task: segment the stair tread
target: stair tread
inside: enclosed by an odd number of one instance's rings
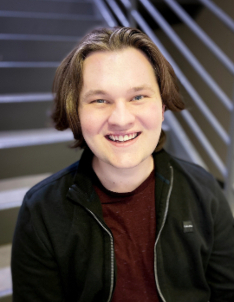
[[[32,129],[28,130],[10,131],[4,131],[0,132],[0,149],[8,148],[21,147],[37,145],[45,144],[49,144],[62,142],[71,141],[73,140],[73,136],[71,130],[69,129],[60,132],[53,128],[47,128],[43,129]]]
[[[33,62],[21,61],[3,61],[5,62],[0,62],[0,68],[56,68],[59,66],[60,62],[49,62],[37,61]]]
[[[30,187],[34,185],[50,175],[50,173],[42,173],[44,174],[29,175],[25,176],[15,177],[8,179],[1,179],[0,182],[0,193],[4,191],[9,191],[13,188],[15,189],[19,189],[27,187]]]
[[[92,21],[96,20],[98,21],[103,20],[101,17],[93,15],[94,16],[89,15],[81,14],[83,15],[76,14],[60,13],[34,12],[28,12],[12,11],[8,11],[0,10],[0,17],[15,18],[26,18],[33,19],[37,18],[40,19],[54,19],[59,20],[57,19],[67,20],[65,19],[72,20],[92,20]]]
[[[66,12],[68,13],[87,14],[91,15],[96,13],[94,5],[95,4],[91,1],[86,0],[86,1],[69,0],[63,1],[42,1],[22,0],[18,1],[12,0],[1,0],[1,4],[0,6],[2,10],[12,11],[31,12],[29,11],[38,12],[58,12],[58,13],[62,12],[62,13]]]
[[[86,16],[78,18],[66,16],[57,17],[51,18],[40,17],[34,18],[33,16],[24,18],[19,16],[12,17],[8,16],[0,16],[0,21],[1,29],[2,33],[9,34],[29,34],[50,35],[54,36],[55,35],[63,36],[67,35],[72,36],[83,36],[85,32],[89,31],[94,28],[98,26],[105,26],[106,23],[103,19],[90,16]],[[14,20],[14,22],[11,21]]]
[[[12,245],[10,244],[7,244],[0,246],[0,272],[2,268],[3,269],[10,267],[8,266],[10,266],[11,258],[11,249]],[[1,283],[0,281],[0,285],[1,287]]]
[[[11,267],[0,268],[0,297],[11,294],[12,290],[11,270],[11,269],[9,268]]]
[[[18,177],[10,179],[0,180],[0,210],[2,210],[21,206],[24,196],[29,189],[36,184],[51,175],[50,173],[47,173],[43,174]],[[0,259],[1,257],[1,251],[0,253]]]
[[[16,103],[21,102],[46,101],[51,101],[53,100],[53,96],[52,93],[21,93],[17,94],[10,94],[0,95],[0,104],[3,103]]]
[[[61,35],[63,36],[57,35],[52,35],[34,34],[15,34],[9,33],[3,34],[5,33],[1,33],[0,36],[0,40],[21,40],[44,41],[77,41],[81,38],[80,37],[72,36],[67,36]]]

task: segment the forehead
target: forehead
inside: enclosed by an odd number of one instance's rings
[[[116,50],[111,51],[113,50],[94,51],[87,55],[87,56],[84,61],[84,67],[86,67],[91,62],[96,61],[97,64],[101,64],[109,62],[110,64],[112,63],[114,64],[117,60],[122,61],[131,58],[131,61],[129,61],[129,63],[136,60],[141,62],[142,64],[151,65],[153,69],[153,67],[149,59],[145,53],[139,49],[137,49],[133,47],[127,47],[122,49]]]
[[[147,56],[140,50],[131,47],[116,51],[99,51],[93,52],[87,56],[88,57],[84,60],[83,71],[83,86],[81,92],[92,87],[92,89],[98,88],[92,86],[97,86],[101,89],[106,88],[106,86],[112,87],[113,86],[118,86],[123,89],[130,86],[140,86],[146,82],[149,84],[157,84],[155,75],[154,70]]]

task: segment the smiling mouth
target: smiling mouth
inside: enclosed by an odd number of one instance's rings
[[[134,139],[141,134],[139,133],[141,132],[139,132],[135,133],[122,135],[108,135],[106,136],[107,138],[108,139],[115,142],[119,143],[123,143]]]

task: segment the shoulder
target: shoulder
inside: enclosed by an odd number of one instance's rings
[[[69,188],[73,183],[79,164],[79,160],[71,165],[60,171],[50,176],[37,184],[30,189],[26,194],[24,200],[28,205],[32,205],[37,202],[44,203],[49,200],[52,202],[55,200],[59,201],[65,197]]]
[[[202,167],[195,164],[175,157],[169,154],[163,150],[161,154],[155,156],[160,156],[160,160],[164,160],[164,168],[171,166],[173,171],[173,188],[175,196],[179,199],[182,195],[185,200],[187,196],[191,200],[200,201],[207,205],[211,202],[214,206],[215,203],[217,207],[219,203],[223,201],[226,203],[224,195],[217,181],[212,174],[211,174]]]
[[[211,185],[215,183],[216,183],[216,181],[212,174],[210,173],[202,167],[196,164],[177,158],[173,156],[170,156],[170,162],[174,168],[175,172],[187,178],[188,177],[196,182],[200,183],[203,186]]]
[[[160,157],[165,159],[164,164],[165,170],[168,165],[172,167],[173,173],[173,183],[170,202],[171,215],[179,215],[176,217],[180,217],[184,215],[187,217],[193,217],[190,219],[181,219],[184,220],[191,220],[199,224],[198,229],[199,227],[201,233],[209,226],[211,234],[214,226],[221,231],[221,230],[228,229],[233,235],[233,216],[230,205],[227,200],[219,184],[213,176],[203,168],[195,164],[174,157],[163,151],[164,154],[160,155]]]
[[[224,217],[229,217],[228,220],[232,221],[233,219],[231,211],[230,206],[219,184],[212,174],[207,171],[202,167],[192,163],[170,156],[170,163],[173,167],[174,171],[174,185],[175,191],[177,195],[190,196],[186,203],[195,204],[203,211],[203,214],[208,211],[212,213],[213,217],[218,217],[221,219]]]
[[[74,205],[68,200],[67,195],[69,188],[72,186],[79,163],[78,161],[70,166],[54,174],[35,185],[26,193],[19,212],[16,228],[25,232],[31,229],[38,235],[43,242],[47,242],[46,233],[51,233],[55,232],[55,228],[58,229],[61,234],[66,231],[73,219]]]
[[[214,178],[210,173],[200,166],[173,156],[164,150],[159,151],[161,152],[154,153],[155,160],[156,164],[159,169],[161,173],[167,173],[163,172],[168,169],[169,166],[171,166],[175,175],[175,176],[180,178],[180,180],[190,179],[191,181],[198,182],[205,185],[210,183],[211,184],[215,182]]]

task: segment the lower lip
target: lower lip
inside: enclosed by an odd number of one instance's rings
[[[134,139],[129,140],[125,142],[119,142],[113,141],[107,138],[106,138],[108,141],[109,142],[114,146],[119,147],[125,147],[129,146],[133,144],[137,141],[141,134],[140,132]]]

